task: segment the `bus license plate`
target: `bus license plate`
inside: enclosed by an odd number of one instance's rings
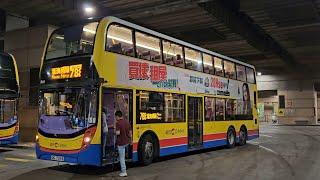
[[[63,156],[59,156],[51,155],[51,160],[56,161],[64,161],[64,157]]]

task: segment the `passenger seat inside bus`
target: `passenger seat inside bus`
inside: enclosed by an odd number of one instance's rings
[[[174,57],[166,57],[165,59],[165,63],[168,64],[173,65]]]
[[[182,59],[180,54],[177,54],[176,56],[175,65],[180,66],[183,64],[183,59]]]
[[[125,48],[125,46],[122,50],[122,53],[126,55],[132,56],[134,51],[133,47],[129,48]]]
[[[122,47],[121,43],[117,43],[115,44],[114,44],[110,47],[107,49],[110,51],[120,53],[122,52],[122,48],[120,47]]]
[[[188,68],[192,68],[193,64],[193,63],[189,61],[190,62],[186,62],[186,67]]]
[[[158,62],[161,61],[161,55],[155,55],[151,60]]]

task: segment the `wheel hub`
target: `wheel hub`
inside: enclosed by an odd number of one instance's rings
[[[240,139],[242,142],[245,138],[245,133],[242,131],[240,131]]]
[[[153,156],[153,144],[150,142],[146,142],[145,147],[145,153],[149,159],[150,158]]]
[[[234,144],[235,137],[234,136],[233,132],[229,132],[228,138],[229,142],[230,145]]]

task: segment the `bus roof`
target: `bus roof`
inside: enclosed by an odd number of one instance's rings
[[[230,57],[225,56],[220,54],[200,47],[184,41],[174,38],[158,32],[152,30],[135,24],[129,22],[113,16],[108,16],[104,18],[103,18],[111,23],[113,22],[121,24],[138,30],[144,32],[148,33],[163,39],[168,40],[187,47],[201,51],[201,52],[209,54],[227,60],[250,67],[254,69],[255,69],[254,66],[240,61]]]

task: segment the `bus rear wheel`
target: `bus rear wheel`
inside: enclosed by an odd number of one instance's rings
[[[229,128],[227,132],[227,148],[231,148],[235,147],[236,141],[236,137],[235,132],[233,128]]]
[[[241,146],[246,144],[247,137],[247,133],[245,128],[243,127],[240,128],[239,137],[239,145]]]
[[[154,137],[150,134],[145,134],[147,135],[143,136],[139,144],[139,159],[142,165],[148,165],[152,163],[155,158],[156,150],[156,141]]]

